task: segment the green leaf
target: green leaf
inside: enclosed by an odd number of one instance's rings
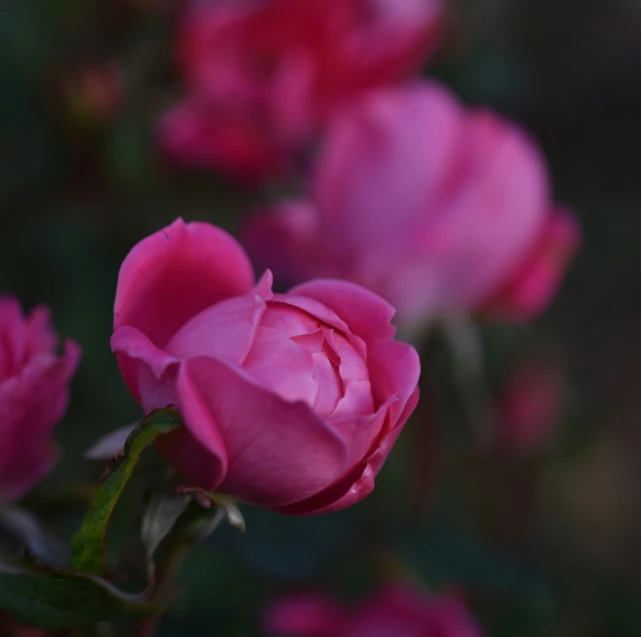
[[[39,565],[14,564],[0,559],[0,607],[19,620],[29,625],[34,625],[47,630],[56,630],[82,627],[113,619],[126,613],[153,614],[157,609],[153,606],[145,603],[145,596],[123,593],[107,581],[92,575],[52,569]]]
[[[189,507],[191,500],[190,496],[169,492],[161,492],[153,495],[143,517],[141,529],[141,537],[146,548],[148,575],[150,586],[155,586],[155,565],[153,559],[156,550],[161,543],[173,529],[178,519]]]
[[[141,421],[128,438],[124,449],[123,456],[100,487],[94,497],[81,526],[72,543],[72,570],[98,575],[103,575],[105,568],[105,539],[109,523],[117,503],[132,475],[142,453],[157,437],[171,432],[182,426],[182,420],[178,412],[172,409],[166,409],[153,412]]]

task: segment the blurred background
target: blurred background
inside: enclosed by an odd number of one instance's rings
[[[179,576],[185,595],[161,624],[160,635],[257,636],[261,608],[281,592],[319,586],[352,598],[386,573],[408,573],[439,589],[464,591],[488,636],[607,637],[641,635],[641,338],[641,252],[641,4],[635,0],[453,0],[442,46],[429,68],[469,103],[485,104],[523,123],[540,143],[549,161],[556,197],[576,210],[584,230],[584,245],[551,309],[528,327],[483,327],[490,386],[499,398],[516,368],[530,362],[562,379],[563,394],[545,447],[488,457],[473,451],[457,401],[450,361],[439,347],[425,358],[423,410],[403,435],[370,499],[346,512],[318,518],[290,518],[246,507],[247,535],[225,528],[189,556]],[[154,124],[181,92],[172,52],[178,4],[170,0],[24,0],[0,5],[0,288],[17,296],[27,309],[41,302],[51,306],[58,331],[81,342],[85,354],[73,388],[71,407],[56,437],[65,454],[55,472],[29,499],[35,509],[47,513],[52,507],[49,494],[60,491],[78,493],[101,472],[81,457],[102,433],[140,418],[139,409],[126,391],[109,347],[114,292],[120,262],[134,243],[177,217],[208,220],[234,231],[245,210],[274,198],[273,190],[242,188],[208,172],[178,170],[160,157],[154,145]],[[416,466],[432,467],[425,475],[408,475]],[[80,509],[67,523],[72,530],[79,519]]]

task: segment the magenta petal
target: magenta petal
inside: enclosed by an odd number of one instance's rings
[[[64,415],[69,401],[69,383],[78,366],[81,356],[81,349],[77,343],[70,340],[65,342],[63,357],[58,358],[42,353],[31,360],[20,376],[0,385],[0,406],[5,417],[2,447],[10,452],[0,457],[0,499],[13,499],[21,496],[49,471],[58,457],[51,442],[52,431]]]
[[[310,497],[335,481],[348,467],[348,448],[343,438],[326,423],[319,419],[306,404],[299,402],[288,402],[257,385],[240,370],[234,369],[215,359],[197,358],[185,362],[195,391],[200,396],[225,444],[229,461],[228,472],[220,487],[220,491],[254,504],[271,507],[283,506]],[[200,423],[191,419],[188,412],[190,400],[181,395],[181,405],[186,425],[195,437],[199,436]]]
[[[162,348],[180,327],[199,312],[222,300],[249,292],[253,284],[253,272],[247,256],[240,245],[223,230],[206,223],[185,223],[181,218],[168,227],[144,239],[133,248],[123,263],[119,274],[114,313],[114,328],[126,325],[136,327],[158,346]]]
[[[360,286],[347,281],[328,279],[318,279],[292,288],[290,294],[316,300],[332,310],[349,326],[349,330],[367,342],[377,339],[391,339],[395,333],[395,329],[390,322],[394,314],[394,308],[379,296]]]
[[[52,326],[49,308],[42,306],[38,306],[31,311],[27,319],[27,326],[28,346],[31,353],[38,352],[52,352],[56,348],[58,341],[57,336]]]
[[[144,405],[149,403],[147,394],[154,382],[162,378],[169,366],[178,362],[177,358],[169,355],[164,351],[155,346],[145,335],[135,328],[126,326],[115,329],[110,341],[112,350],[117,356],[121,372],[126,383],[134,398]],[[163,407],[167,405],[155,405],[155,407]]]
[[[27,346],[27,335],[24,324],[22,309],[19,302],[13,297],[0,297],[0,380],[13,375],[18,372],[23,363]]]
[[[376,341],[370,345],[368,363],[374,399],[377,405],[386,400],[391,396],[396,396],[399,400],[390,407],[390,421],[394,424],[398,419],[407,402],[417,387],[421,369],[419,356],[415,349],[408,344],[391,341]]]
[[[227,451],[214,417],[194,383],[186,364],[182,364],[178,373],[177,388],[178,400],[182,417],[186,425],[186,429],[175,432],[160,439],[156,445],[159,450],[183,476],[190,484],[208,490],[215,490],[224,478],[227,471],[228,463]]]

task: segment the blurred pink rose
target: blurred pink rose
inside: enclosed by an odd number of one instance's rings
[[[3,637],[46,637],[46,632],[42,629],[26,626],[18,622],[6,613],[0,610],[0,634]]]
[[[2,441],[0,448],[0,502],[19,498],[34,486],[52,467],[57,457],[51,438],[53,430],[65,413],[69,398],[69,383],[78,366],[81,355],[80,347],[71,340],[65,341],[63,357],[56,354],[57,340],[50,323],[49,311],[43,307],[37,307],[25,318],[19,303],[13,298],[4,296],[0,298],[0,411],[2,415],[0,430]]]
[[[479,310],[510,319],[526,319],[543,310],[554,294],[567,263],[579,244],[579,229],[573,215],[551,202],[545,163],[534,143],[516,126],[485,110],[466,110],[447,90],[435,83],[427,82],[400,89],[375,92],[340,112],[329,127],[315,172],[309,200],[287,200],[269,214],[257,216],[246,229],[245,242],[258,263],[272,266],[278,278],[302,280],[316,276],[340,276],[370,288],[396,306],[401,324],[413,326],[445,314]]]
[[[276,602],[267,611],[264,622],[266,631],[271,635],[286,637],[480,637],[481,633],[466,607],[454,597],[429,593],[402,586],[394,586],[383,590],[359,605],[346,609],[324,595],[300,596]]]
[[[508,380],[498,404],[499,414],[498,443],[508,448],[527,451],[539,449],[551,436],[560,421],[564,399],[564,388],[562,376],[553,370],[537,364],[527,364],[520,369]]]
[[[371,88],[397,81],[420,69],[433,48],[442,18],[441,0],[255,0],[222,0],[214,2],[194,0],[186,12],[178,39],[178,56],[189,96],[162,119],[159,131],[159,144],[170,156],[190,165],[219,168],[244,179],[258,179],[283,168],[294,148],[306,141],[315,128],[341,102]]]
[[[272,294],[270,272],[255,286],[252,269],[242,248],[224,231],[205,223],[186,224],[180,219],[136,245],[121,266],[115,304],[115,330],[111,342],[126,383],[146,412],[171,405],[179,407],[187,428],[160,439],[157,447],[193,487],[224,493],[250,503],[293,514],[315,513],[341,509],[361,500],[373,490],[374,479],[418,399],[419,359],[413,347],[393,341],[392,307],[372,293],[353,284],[331,280],[312,281],[283,294]]]

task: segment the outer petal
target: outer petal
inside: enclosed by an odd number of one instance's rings
[[[548,304],[557,290],[570,260],[578,250],[581,232],[576,218],[568,211],[560,209],[550,214],[539,240],[525,262],[521,264],[517,271],[492,299],[484,307],[481,311],[502,318],[515,321],[530,319],[542,312]]]
[[[168,227],[144,239],[133,248],[123,263],[119,274],[114,313],[114,328],[127,325],[137,328],[159,347],[163,347],[180,327],[191,318],[206,308],[222,300],[249,292],[253,283],[253,272],[248,259],[241,246],[223,230],[206,223],[184,223],[181,218]]]
[[[349,330],[367,342],[377,339],[389,339],[393,337],[396,330],[390,323],[395,311],[393,307],[379,296],[363,287],[347,281],[328,279],[318,279],[292,288],[289,294],[313,299],[328,307],[339,316],[348,325]]]
[[[337,482],[326,490],[316,496],[289,506],[277,508],[279,512],[291,515],[311,515],[322,514],[339,511],[359,502],[367,497],[374,489],[376,476],[379,472],[402,430],[403,426],[418,402],[418,390],[417,388],[407,402],[399,420],[392,431],[376,443],[375,450],[366,458],[357,464]]]
[[[464,112],[452,94],[435,82],[425,82],[398,90],[377,91],[350,105],[332,122],[323,148],[314,182],[314,196],[318,204],[326,230],[326,235],[348,252],[356,253],[359,258],[363,253],[387,251],[388,246],[407,236],[410,225],[430,223],[438,219],[441,207],[437,205],[426,206],[426,202],[442,196],[458,164],[462,141]]]
[[[134,397],[146,410],[164,407],[176,401],[171,401],[165,404],[158,404],[157,387],[169,367],[178,363],[179,359],[168,354],[163,350],[157,347],[138,329],[128,326],[123,326],[116,329],[111,338],[111,348],[117,357],[121,372],[127,386]]]
[[[184,364],[191,381],[190,387],[194,391],[186,392],[181,384],[180,405],[187,427],[195,438],[199,439],[215,425],[226,447],[229,462],[227,475],[219,487],[220,491],[254,504],[272,507],[283,506],[314,495],[336,480],[347,469],[349,457],[347,443],[338,433],[314,414],[308,406],[301,402],[290,403],[257,385],[239,369],[233,369],[220,361],[208,358],[193,358]],[[206,408],[207,418],[201,417]]]
[[[415,391],[420,377],[421,365],[418,353],[412,346],[402,343],[391,341],[375,341],[368,350],[368,365],[373,396],[376,404],[379,405],[388,400],[392,395],[399,399],[392,405],[390,412],[390,419],[392,426],[396,424],[410,397]]]
[[[27,345],[27,338],[22,311],[20,304],[15,298],[7,296],[0,296],[0,328],[3,332],[3,340],[0,347],[0,380],[16,374],[23,363]]]
[[[65,353],[58,359],[50,355],[39,355],[32,359],[21,375],[10,380],[8,385],[0,386],[0,403],[10,425],[3,435],[3,445],[10,453],[0,460],[0,499],[13,499],[21,496],[33,486],[51,469],[57,457],[51,441],[52,430],[65,413],[69,399],[69,383],[80,361],[81,349],[74,341],[65,341]]]

